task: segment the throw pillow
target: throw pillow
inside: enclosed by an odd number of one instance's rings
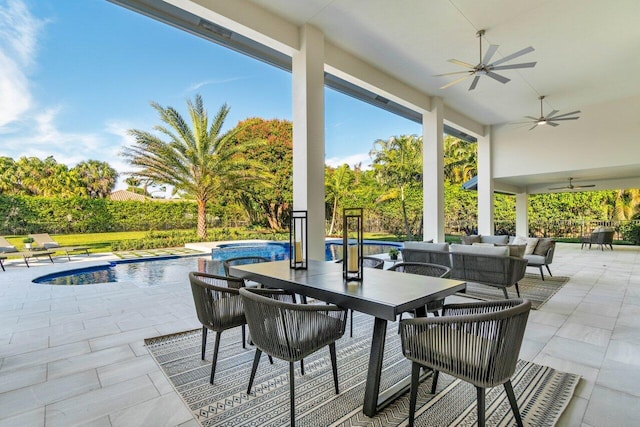
[[[539,240],[538,238],[527,238],[527,240],[526,247],[524,255],[529,255],[533,254],[534,251],[537,244]]]
[[[526,245],[517,245],[511,244],[506,246],[509,248],[509,255],[515,257],[521,258],[525,255]]]
[[[527,243],[527,239],[529,238],[522,236],[516,236],[511,243],[511,244],[516,245],[526,245]]]
[[[464,245],[471,245],[474,243],[480,243],[481,241],[481,236],[479,235],[470,235],[466,236],[461,236],[461,243]]]
[[[555,242],[550,238],[543,238],[538,240],[538,242],[533,253],[535,255],[546,256],[547,252],[551,247],[555,245]]]

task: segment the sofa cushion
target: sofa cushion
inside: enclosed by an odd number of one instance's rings
[[[461,243],[465,245],[471,245],[474,243],[480,243],[481,241],[481,236],[479,235],[470,235],[466,236],[461,236]]]
[[[61,246],[56,242],[44,242],[42,245],[45,249],[56,248]]]
[[[533,252],[533,255],[547,256],[546,255],[548,251],[555,243],[551,238],[540,238]]]
[[[9,246],[0,246],[0,253],[6,253],[17,252],[17,250],[15,246],[11,245]]]
[[[421,250],[438,251],[449,251],[449,243],[439,243],[419,242],[415,242],[409,241],[404,243],[403,249]]]
[[[481,255],[500,256],[509,256],[509,250],[507,246],[493,246],[495,247],[483,246],[465,245],[452,244],[450,247],[450,252],[455,253],[464,253]]]
[[[481,236],[481,238],[480,242],[483,243],[503,244],[507,244],[508,242],[509,236],[505,235],[497,235],[493,236]]]
[[[546,261],[545,257],[540,255],[524,255],[524,258],[528,260],[528,265],[544,265]]]
[[[523,236],[516,236],[515,240],[514,238],[513,244],[519,245],[524,244],[526,245],[525,253],[523,254],[528,255],[533,254],[534,251],[539,239],[537,238],[530,238]]]

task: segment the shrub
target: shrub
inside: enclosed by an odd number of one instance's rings
[[[620,225],[620,232],[624,240],[631,242],[634,245],[640,245],[640,224],[627,223]]]

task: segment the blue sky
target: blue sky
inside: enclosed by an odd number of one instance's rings
[[[200,92],[210,113],[215,113],[224,102],[232,108],[226,122],[227,129],[248,117],[291,119],[291,74],[102,0],[0,0],[0,155],[9,157],[34,156],[43,158],[52,154],[58,162],[72,166],[83,160],[94,159],[107,161],[123,175],[130,167],[117,155],[131,140],[126,131],[132,128],[150,130],[158,122],[156,114],[149,105],[150,101],[174,107],[186,115],[186,100]],[[376,139],[386,139],[393,135],[421,133],[420,125],[333,91],[325,90],[326,120],[325,143],[326,163],[331,165],[369,163],[368,153]]]

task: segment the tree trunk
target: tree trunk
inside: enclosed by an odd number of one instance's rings
[[[206,201],[198,200],[197,203],[198,208],[197,225],[197,236],[199,239],[206,240],[207,236],[206,217]]]
[[[401,187],[401,204],[404,223],[405,229],[405,233],[408,239],[411,240],[413,239],[413,235],[412,235],[408,221],[406,209],[406,206],[404,194],[404,189],[405,188]]]
[[[335,224],[336,213],[338,200],[336,196],[334,199],[334,203],[332,217],[331,223],[328,235],[331,236],[333,233],[334,228]]]

